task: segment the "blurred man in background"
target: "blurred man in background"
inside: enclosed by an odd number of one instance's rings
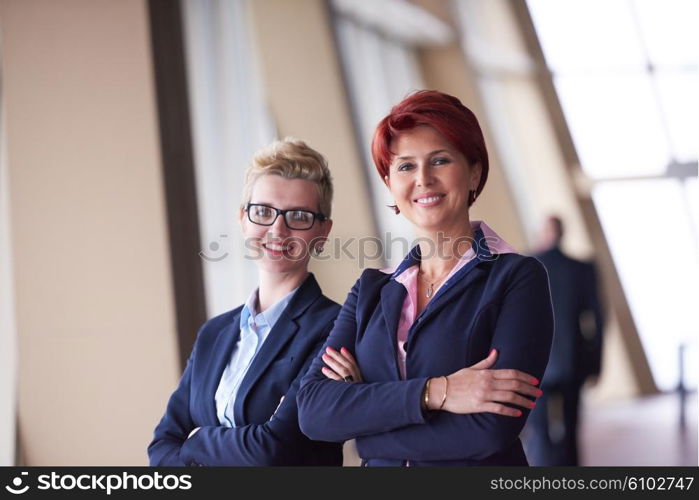
[[[555,216],[549,216],[545,222],[541,235],[540,252],[535,256],[546,266],[549,276],[555,322],[555,332],[550,358],[541,386],[543,393],[529,418],[526,440],[526,451],[531,466],[575,466],[579,464],[577,435],[581,388],[587,379],[599,376],[602,347],[603,320],[598,294],[595,268],[593,264],[572,259],[563,253],[560,246],[564,231],[562,220]]]

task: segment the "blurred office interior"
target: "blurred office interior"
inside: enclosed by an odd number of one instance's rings
[[[564,251],[597,264],[606,320],[601,377],[584,389],[581,434],[583,465],[697,465],[697,336],[699,200],[697,169],[699,42],[695,25],[699,2],[687,0],[0,0],[0,465],[143,465],[152,433],[179,378],[199,326],[208,318],[242,303],[256,283],[254,263],[245,259],[237,219],[244,171],[253,152],[276,137],[299,137],[328,157],[336,188],[330,257],[311,266],[326,294],[341,303],[363,268],[395,264],[404,254],[400,242],[414,238],[409,225],[386,208],[392,201],[370,162],[369,145],[375,124],[408,92],[426,87],[457,95],[481,120],[491,157],[491,176],[471,218],[484,220],[522,253],[534,253],[541,222],[553,213],[565,221]],[[383,253],[362,245],[363,236],[384,240]],[[345,463],[357,463],[349,446]]]

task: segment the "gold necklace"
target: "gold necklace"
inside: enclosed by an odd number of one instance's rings
[[[442,274],[442,276],[437,280],[433,282],[429,282],[429,285],[425,296],[429,299],[433,296],[434,292],[434,285],[442,281],[451,270],[450,268],[449,270]],[[427,278],[424,278],[424,273],[423,271],[419,271],[419,275],[423,276],[423,280]]]

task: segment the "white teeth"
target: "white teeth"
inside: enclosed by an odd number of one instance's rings
[[[271,250],[278,251],[283,251],[288,250],[289,247],[275,244],[271,243],[268,243],[264,245],[265,247]]]
[[[417,199],[416,202],[422,204],[427,204],[432,203],[442,198],[440,197],[442,196],[431,196],[433,197],[421,198]]]

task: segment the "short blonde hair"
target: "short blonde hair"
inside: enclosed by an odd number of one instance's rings
[[[242,209],[251,201],[252,189],[257,179],[263,175],[278,175],[287,179],[304,179],[317,184],[319,195],[319,204],[318,211],[330,219],[333,193],[332,177],[326,160],[323,155],[311,148],[304,142],[298,139],[288,137],[281,140],[276,140],[256,152],[251,163],[246,172],[243,193]]]

